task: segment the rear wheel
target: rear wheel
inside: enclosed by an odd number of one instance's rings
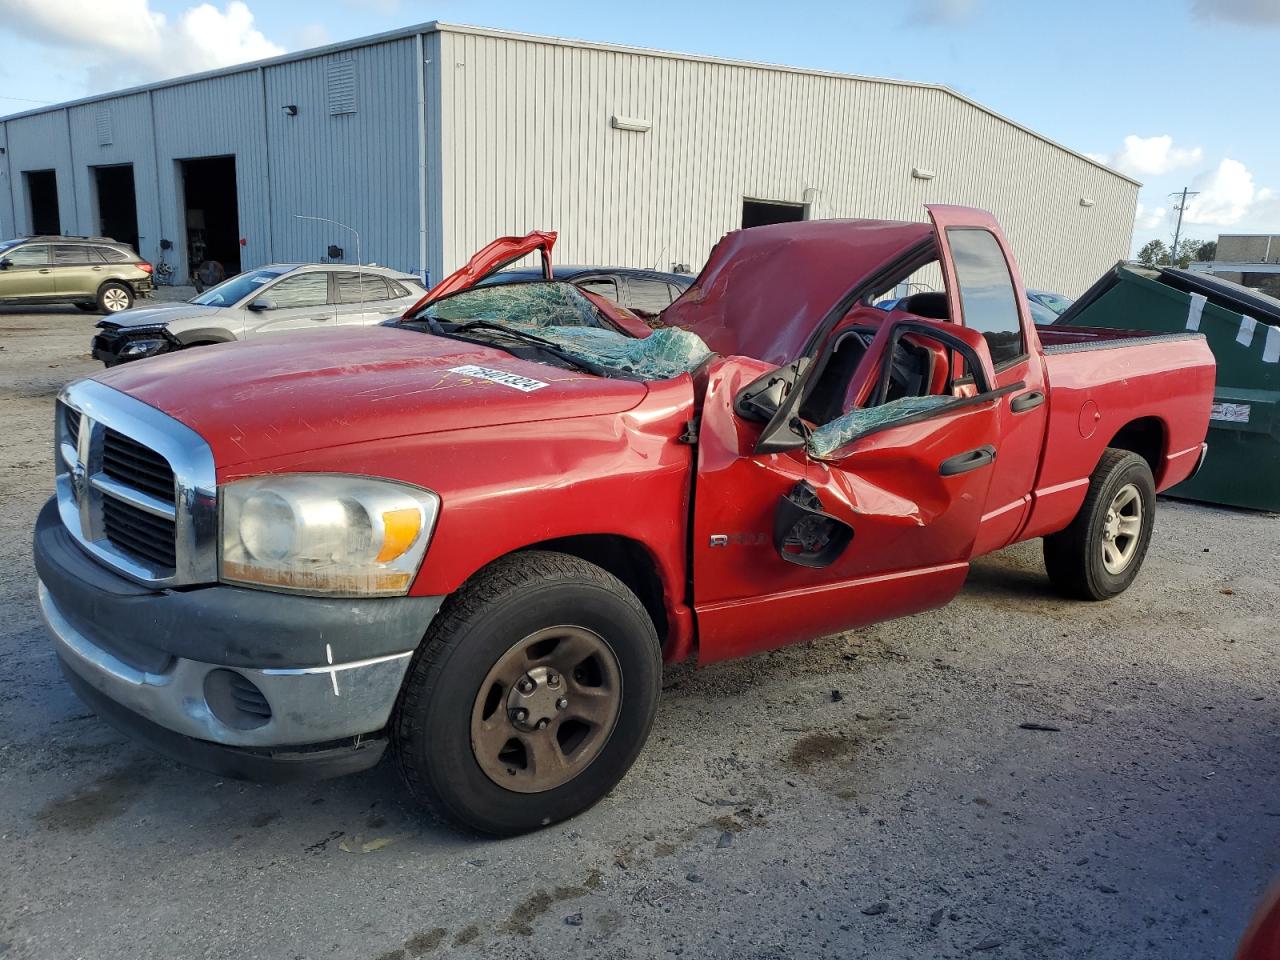
[[[104,284],[99,289],[97,301],[98,308],[105,313],[117,313],[132,307],[134,302],[134,295],[131,289],[125,284],[113,281]]]
[[[1144,459],[1128,451],[1108,448],[1093,473],[1085,502],[1069,527],[1044,539],[1044,558],[1051,581],[1065,594],[1081,599],[1098,600],[1108,599],[1124,591],[1135,579],[1144,561],[1151,537],[1155,510],[1155,489],[1150,467]]]
[[[447,601],[411,665],[392,726],[394,748],[400,769],[414,795],[437,813],[491,835],[520,833],[559,821],[583,811],[607,794],[630,768],[649,734],[659,699],[662,655],[652,621],[635,595],[610,573],[572,556],[530,550],[495,562]]]

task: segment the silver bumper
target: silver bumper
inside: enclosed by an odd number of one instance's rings
[[[150,673],[137,670],[96,645],[64,617],[42,582],[38,588],[42,615],[54,640],[55,650],[68,669],[111,700],[155,724],[186,736],[229,746],[270,747],[324,743],[379,731],[387,723],[412,655],[412,650],[365,660],[301,668],[229,668],[176,656],[162,673]],[[224,724],[214,713],[206,698],[206,678],[215,671],[229,669],[255,684],[271,708],[270,720],[250,730]]]

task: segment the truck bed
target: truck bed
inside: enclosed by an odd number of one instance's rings
[[[1157,490],[1163,490],[1187,477],[1198,463],[1207,426],[1216,365],[1203,336],[1191,333],[1155,335],[1140,331],[1052,326],[1039,328],[1050,395],[1044,454],[1036,484],[1031,514],[1022,539],[1062,530],[1076,514],[1087,491],[1090,472],[1107,446],[1122,445],[1144,455],[1151,464]]]

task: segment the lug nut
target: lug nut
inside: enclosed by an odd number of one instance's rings
[[[560,682],[560,676],[554,673],[548,673],[546,678],[548,686],[553,687],[559,686]]]
[[[522,678],[517,685],[520,692],[525,693],[530,693],[534,688],[534,682],[527,678]]]
[[[528,712],[524,709],[516,709],[513,714],[513,718],[518,722],[524,722],[528,717]]]
[[[537,725],[537,729],[541,730],[546,728],[548,725],[548,720],[544,718],[538,721]]]
[[[568,704],[567,698],[563,698],[558,699],[556,703],[557,708],[561,710],[567,708]]]

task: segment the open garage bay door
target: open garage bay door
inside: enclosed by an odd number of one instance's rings
[[[742,225],[743,229],[771,224],[801,221],[805,219],[805,208],[803,204],[748,199],[744,199]]]
[[[98,222],[97,227],[100,234],[131,245],[137,251],[139,242],[136,197],[133,164],[93,167],[97,200]]]
[[[30,216],[31,232],[36,235],[60,235],[61,231],[56,170],[40,170],[24,172],[27,188]]]
[[[238,220],[238,201],[235,156],[217,156],[179,161],[182,177],[188,261],[189,269],[194,273],[206,262],[219,264],[223,275],[230,276],[241,272],[240,230]],[[214,276],[210,273],[205,282],[213,282]]]

